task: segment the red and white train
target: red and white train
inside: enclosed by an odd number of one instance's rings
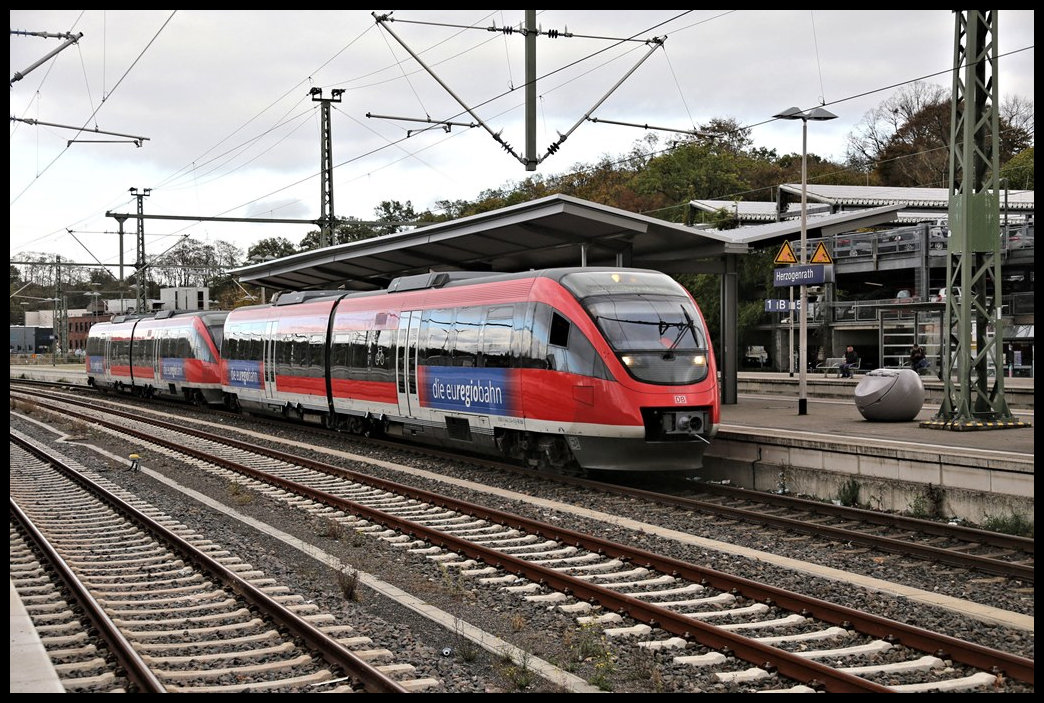
[[[88,383],[98,388],[130,391],[143,397],[164,396],[305,420],[348,432],[390,434],[408,440],[507,458],[534,466],[572,472],[591,470],[643,472],[696,470],[720,423],[720,397],[714,356],[702,313],[690,294],[669,276],[655,271],[621,268],[561,268],[517,273],[443,272],[396,278],[386,290],[370,292],[318,291],[283,293],[272,303],[219,312],[161,312],[154,315],[119,317],[91,328],[87,346]]]
[[[668,275],[653,271],[621,268],[564,268],[516,273],[443,272],[396,278],[388,289],[374,292],[312,291],[281,294],[273,303],[233,309],[224,320],[220,383],[230,407],[306,419],[351,432],[393,434],[408,440],[495,455],[555,470],[690,471],[701,468],[703,453],[720,426],[720,398],[715,361],[702,312],[688,292]]]
[[[198,311],[184,312],[162,311],[151,315],[117,316],[110,322],[93,325],[89,332],[86,348],[86,365],[88,384],[103,390],[128,391],[143,397],[161,396],[182,398],[201,405],[223,402],[220,372],[220,352],[223,324],[228,313],[223,311]]]

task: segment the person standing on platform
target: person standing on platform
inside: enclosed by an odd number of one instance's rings
[[[852,345],[848,345],[844,355],[844,359],[839,368],[839,374],[841,378],[852,378],[852,369],[859,364],[859,356]]]

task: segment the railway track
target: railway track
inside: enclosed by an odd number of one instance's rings
[[[698,532],[700,520],[732,520],[777,531],[782,539],[795,534],[807,535],[834,545],[864,548],[880,553],[965,569],[974,574],[988,574],[1027,584],[1034,583],[1034,539],[978,529],[954,523],[930,520],[807,499],[792,495],[744,490],[721,484],[665,479],[659,491],[626,486],[616,480],[612,482],[564,476],[525,469],[480,458],[467,458],[469,462],[484,469],[513,474],[524,481],[532,481],[534,487],[558,484],[570,491],[574,488],[593,489],[619,499],[622,510],[635,500],[645,501],[648,511],[692,515],[694,523],[690,531]],[[398,443],[372,438],[352,437],[354,442],[383,447],[391,447],[418,455],[459,461],[460,455],[415,446],[405,449]],[[323,437],[344,436],[319,427],[294,425],[295,432]],[[259,419],[273,427],[286,427],[282,422]]]
[[[71,467],[32,440],[11,434],[11,576],[31,615],[41,626],[64,685],[69,692],[305,692],[321,687],[330,692],[405,692],[433,685],[432,681],[408,678],[409,668],[384,660],[393,653],[366,648],[367,640],[221,548],[135,498],[98,475]],[[104,643],[87,642],[78,614],[83,612]]]
[[[163,441],[158,436],[177,428],[139,430],[142,442],[148,437],[154,451],[176,451],[195,455],[195,461],[223,466],[213,471],[233,472],[253,488],[278,498],[289,494],[299,507],[318,511],[328,518],[332,507],[351,529],[366,531],[483,584],[576,615],[579,626],[597,625],[613,636],[636,638],[638,647],[676,652],[675,664],[710,666],[714,670],[693,675],[696,680],[743,682],[753,690],[773,690],[780,683],[832,691],[871,690],[989,690],[1007,679],[1032,686],[1032,661],[909,627],[849,608],[841,608],[768,586],[507,513],[365,477],[331,466],[249,446],[232,447],[226,438],[198,437],[208,449],[187,449],[183,434]],[[161,441],[170,442],[168,449],[159,449]],[[256,458],[244,459],[249,448]]]

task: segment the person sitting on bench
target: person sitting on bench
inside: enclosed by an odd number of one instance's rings
[[[925,354],[924,349],[915,342],[910,351],[910,365],[912,369],[919,373],[929,366],[929,362]]]
[[[852,378],[852,368],[859,364],[859,357],[852,345],[848,345],[844,355],[844,359],[839,368],[839,375],[843,378]]]

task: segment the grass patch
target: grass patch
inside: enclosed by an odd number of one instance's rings
[[[319,517],[316,522],[315,531],[318,536],[336,540],[344,539],[346,531],[344,527],[340,522],[333,518],[327,517]]]
[[[940,518],[943,499],[943,492],[936,486],[930,483],[925,488],[923,492],[915,497],[910,509],[912,516],[922,519],[936,519]]]
[[[239,505],[244,505],[253,502],[254,496],[252,492],[247,489],[237,481],[231,481],[228,486],[228,490],[233,502]]]
[[[358,571],[350,565],[347,565],[337,572],[337,585],[342,594],[347,601],[354,602],[358,601],[359,597],[358,588],[359,578]]]
[[[503,653],[499,658],[496,664],[496,670],[499,675],[506,683],[505,690],[526,691],[531,687],[536,679],[536,675],[529,664],[530,654],[524,651],[521,662],[515,662],[507,653]]]
[[[860,483],[854,479],[849,479],[842,483],[838,490],[837,495],[839,503],[843,506],[850,507],[857,506],[860,489]]]
[[[1012,512],[1009,516],[995,516],[987,515],[983,525],[984,529],[995,532],[1017,536],[1034,538],[1034,529],[1033,522],[1023,515]]]

